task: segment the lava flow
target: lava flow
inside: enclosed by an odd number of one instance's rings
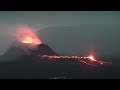
[[[17,29],[16,36],[19,41],[23,43],[34,44],[42,44],[42,41],[39,39],[37,34],[34,29],[33,29],[29,27],[24,25],[25,26],[21,26],[17,27]]]
[[[92,55],[87,57],[73,56],[55,56],[43,55],[44,56],[37,55],[40,56],[42,58],[46,58],[51,60],[62,59],[71,59],[78,60],[83,63],[89,65],[101,64],[99,65],[103,64],[108,64],[113,62],[108,62],[97,60],[96,61]]]

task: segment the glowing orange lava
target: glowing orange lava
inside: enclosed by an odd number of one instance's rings
[[[108,64],[108,63],[112,63],[112,62],[105,62],[105,61],[95,60],[92,55],[88,57],[80,57],[80,56],[49,56],[49,55],[43,55],[42,57],[41,55],[38,55],[39,57],[41,57],[42,60],[44,58],[46,59],[46,58],[50,60],[57,60],[57,59],[61,59],[62,60],[62,59],[75,59],[75,60],[79,60],[81,62],[88,65],[96,66],[95,65],[100,64],[102,65],[102,64]],[[89,60],[91,61],[93,61],[92,63],[91,62],[89,62]],[[89,60],[87,58],[89,58]],[[86,59],[87,59],[87,60]]]
[[[17,26],[17,31],[16,36],[19,41],[23,43],[34,44],[41,44],[42,42],[38,37],[38,36],[34,30],[34,29],[31,28],[27,26],[19,26],[18,28]]]
[[[96,61],[92,55],[87,58],[91,59],[89,60]]]
[[[33,41],[31,37],[26,37],[24,41],[23,39],[23,43],[33,43]]]

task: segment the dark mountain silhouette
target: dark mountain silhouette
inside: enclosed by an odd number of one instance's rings
[[[58,56],[58,54],[51,49],[48,45],[44,44],[39,44],[41,45],[37,45],[36,48],[36,49],[29,50],[33,53],[39,55],[54,55]]]
[[[28,44],[17,41],[15,41],[11,46],[6,52],[6,54],[5,52],[2,56],[2,58],[6,58],[11,59],[26,55],[59,55],[51,49],[48,45],[44,44],[34,45],[36,44]]]

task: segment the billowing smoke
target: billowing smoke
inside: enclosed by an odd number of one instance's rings
[[[39,38],[35,29],[32,28],[27,26],[28,25],[20,25],[16,27],[16,31],[15,35],[17,39],[18,40],[23,43],[37,44],[42,44],[42,42]]]

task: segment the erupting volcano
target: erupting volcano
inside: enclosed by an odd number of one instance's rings
[[[87,56],[88,57],[74,56],[63,56],[59,55],[47,45],[42,42],[37,34],[34,29],[31,28],[26,26],[20,26],[18,27],[17,28],[17,32],[14,34],[17,40],[15,41],[14,42],[11,46],[1,57],[3,61],[10,61],[9,63],[5,63],[2,67],[2,64],[0,64],[1,68],[0,67],[1,71],[3,67],[3,71],[4,69],[3,75],[1,74],[0,78],[10,78],[14,76],[16,74],[15,78],[16,77],[21,78],[29,78],[27,77],[34,78],[47,78],[51,77],[58,76],[58,75],[62,77],[65,76],[75,78],[89,77],[92,74],[94,79],[94,72],[97,73],[97,69],[100,70],[98,69],[102,70],[104,69],[101,69],[101,65],[109,64],[112,62],[101,61],[94,58],[93,55]],[[6,71],[5,68],[5,67],[7,67]],[[92,68],[95,67],[97,68]],[[9,71],[12,70],[11,72]],[[99,73],[98,76],[99,78]],[[86,75],[88,76],[85,76]]]
[[[42,43],[42,42],[39,38],[37,34],[34,29],[31,28],[26,26],[20,26],[18,27],[17,28],[17,33],[16,31],[15,36],[17,40],[15,41],[14,42],[11,46],[6,52],[3,56],[8,57],[16,57],[26,55],[37,55],[35,56],[40,55],[59,55],[57,54],[47,45]]]
[[[37,34],[34,29],[27,26],[20,26],[18,27],[17,28],[16,37],[18,40],[19,41],[23,43],[34,44],[42,44],[42,42],[39,38]]]
[[[47,45],[42,43],[42,42],[39,38],[37,34],[34,30],[34,29],[31,28],[26,26],[20,26],[16,28],[18,29],[17,30],[16,34],[17,42],[16,40],[13,44],[7,51],[4,55],[7,57],[9,56],[12,57],[12,56],[15,57],[26,55],[29,55],[40,56],[40,60],[42,58],[53,59],[57,60],[58,59],[75,59],[85,63],[85,64],[89,62],[90,63],[95,63],[100,64],[109,63],[107,62],[106,62],[95,60],[93,56],[91,54],[89,57],[85,57],[71,56],[61,56],[59,55],[55,52]]]

